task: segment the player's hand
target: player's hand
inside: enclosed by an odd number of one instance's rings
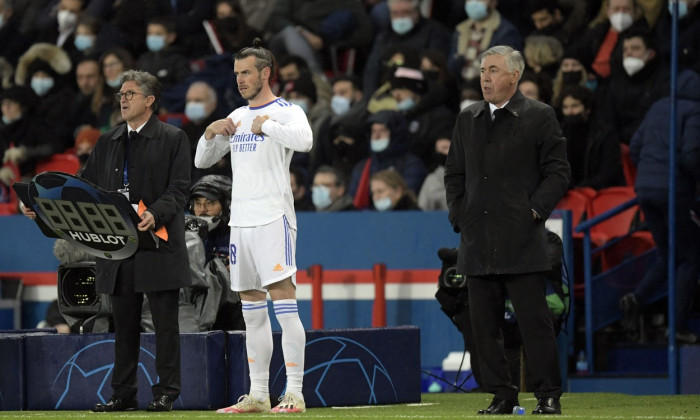
[[[229,118],[225,118],[213,122],[206,128],[205,133],[205,139],[210,140],[217,135],[232,136],[236,131],[236,126],[233,121]]]
[[[262,124],[269,119],[269,116],[265,115],[266,116],[256,116],[252,123],[251,130],[254,134],[258,134],[261,135],[263,134],[262,129]]]
[[[155,227],[155,221],[154,217],[150,212],[146,210],[141,215],[141,221],[138,225],[138,229],[141,231],[146,231],[150,229],[154,229]]]

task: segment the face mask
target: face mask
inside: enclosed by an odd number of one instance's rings
[[[410,97],[405,99],[398,103],[397,102],[397,107],[399,111],[407,111],[411,109],[415,106],[415,101],[411,98]]]
[[[185,110],[185,114],[187,118],[193,121],[199,121],[203,120],[207,117],[204,104],[200,102],[195,102],[191,101],[186,103]]]
[[[612,27],[618,32],[622,32],[630,27],[633,23],[633,17],[627,13],[619,12],[612,15],[609,19]]]
[[[682,19],[688,15],[688,9],[687,2],[679,1],[678,4],[678,17]],[[673,3],[669,2],[669,11],[672,15],[673,11]]]
[[[306,100],[294,99],[290,99],[289,102],[292,102],[290,103],[295,104],[302,108],[305,114],[308,114],[309,110],[308,102]]]
[[[74,29],[77,23],[77,15],[70,11],[66,10],[62,10],[58,12],[57,17],[59,28],[62,31]]]
[[[148,35],[146,42],[148,49],[152,52],[157,52],[162,50],[165,46],[165,37],[161,35]]]
[[[332,200],[330,196],[330,188],[323,186],[313,186],[311,198],[314,205],[317,209],[324,209],[328,207],[332,204]]]
[[[374,201],[374,206],[376,210],[381,211],[386,211],[391,209],[392,207],[392,203],[390,198],[389,197],[385,197],[378,200]]]
[[[199,216],[197,217],[207,222],[209,232],[213,231],[219,224],[221,219],[220,215],[218,216]]]
[[[78,154],[77,156],[81,164],[84,165],[87,161],[89,157],[89,153],[85,153],[81,154]]]
[[[465,3],[465,10],[469,18],[473,20],[480,21],[484,19],[488,16],[488,9],[485,3],[477,0],[470,0]]]
[[[580,71],[574,71],[562,72],[562,81],[564,85],[575,85],[580,83],[582,79],[583,75],[583,70],[578,70]]]
[[[396,18],[391,20],[391,24],[393,31],[400,35],[403,35],[409,32],[413,29],[414,25],[413,20],[407,17],[408,18]]]
[[[84,51],[92,47],[93,47],[95,37],[90,35],[76,35],[74,42],[75,47],[80,51]]]
[[[119,77],[115,79],[106,80],[107,85],[113,88],[119,88],[121,85],[121,77]]]
[[[390,142],[390,138],[386,138],[376,139],[372,139],[370,142],[371,150],[376,153],[382,152],[388,148]]]
[[[334,95],[331,100],[331,108],[334,114],[338,115],[342,115],[346,114],[349,110],[351,105],[351,101],[347,98],[342,96]]]
[[[2,115],[2,121],[5,125],[9,125],[16,121],[20,120],[22,118],[21,114],[18,114],[17,118],[11,119],[7,117],[4,115]]]
[[[625,57],[623,60],[623,66],[628,75],[632,76],[636,74],[644,68],[645,64],[644,60],[636,57]]]
[[[43,78],[33,77],[31,80],[31,87],[38,96],[43,96],[54,86],[54,82],[53,78]]]

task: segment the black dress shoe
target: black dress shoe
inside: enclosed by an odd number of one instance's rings
[[[494,398],[491,404],[488,408],[484,409],[478,411],[478,414],[512,414],[513,408],[519,404],[517,400],[516,401],[506,400]]]
[[[104,404],[100,403],[96,404],[90,411],[97,412],[108,412],[129,411],[138,410],[138,403],[135,399],[127,400],[117,397],[113,396],[108,402]]]
[[[542,414],[546,415],[561,414],[561,409],[560,402],[558,398],[539,398],[536,408],[532,412],[532,414]]]
[[[154,400],[149,403],[147,407],[147,411],[158,412],[164,412],[171,411],[172,407],[173,401],[171,397],[167,395],[158,395]]]

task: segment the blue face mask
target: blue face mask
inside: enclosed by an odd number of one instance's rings
[[[92,47],[93,47],[95,37],[91,35],[76,35],[74,42],[75,47],[80,51],[84,51]]]
[[[309,110],[309,106],[307,101],[306,100],[296,99],[290,99],[289,101],[290,103],[295,104],[302,108],[305,114],[308,114]]]
[[[187,102],[185,108],[185,114],[187,118],[193,121],[199,121],[203,120],[207,117],[204,104],[200,102]]]
[[[5,125],[9,125],[16,121],[20,120],[22,116],[20,114],[16,117],[18,118],[11,119],[7,117],[4,115],[2,115],[2,121]]]
[[[351,101],[347,98],[342,96],[334,95],[331,100],[331,108],[333,112],[337,115],[342,115],[346,114],[349,110],[351,105]]]
[[[407,111],[411,109],[415,106],[415,101],[411,98],[409,97],[397,103],[397,107],[399,111]]]
[[[370,142],[371,150],[376,153],[382,152],[388,148],[390,142],[390,138],[386,137],[387,138],[376,139],[372,139]]]
[[[407,17],[405,18],[399,18],[391,19],[391,25],[393,30],[399,35],[403,35],[409,32],[413,29],[414,25],[413,20]]]
[[[312,201],[314,205],[317,209],[325,209],[332,204],[332,200],[330,196],[330,189],[325,186],[313,186],[311,195]]]
[[[386,211],[391,210],[392,206],[392,203],[390,198],[389,197],[385,197],[378,200],[374,201],[374,206],[376,210],[381,211]]]
[[[45,95],[54,85],[54,82],[53,78],[45,78],[33,77],[31,80],[31,87],[38,96],[41,97]]]
[[[148,35],[146,42],[148,49],[152,52],[157,52],[163,50],[165,46],[165,37],[162,35]]]
[[[480,1],[476,0],[470,0],[465,3],[465,10],[469,18],[478,21],[485,19],[488,15],[488,9],[486,4]]]
[[[679,1],[678,4],[678,17],[681,19],[688,15],[688,9],[687,2]],[[669,11],[672,15],[673,11],[673,2],[670,1],[668,5],[669,9]]]
[[[113,88],[119,88],[121,85],[121,75],[119,78],[106,80],[107,85]]]

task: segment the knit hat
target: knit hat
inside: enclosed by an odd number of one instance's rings
[[[421,94],[425,92],[426,88],[426,83],[424,79],[423,74],[420,70],[407,67],[397,67],[391,79],[391,85],[392,89],[399,89],[403,88],[408,89],[416,93]]]
[[[316,87],[310,75],[302,72],[298,79],[288,82],[286,88],[287,93],[296,92],[303,95],[308,97],[313,103],[317,103],[317,94]]]
[[[16,102],[20,104],[20,105],[29,109],[33,109],[37,103],[37,99],[36,95],[32,89],[22,86],[13,86],[3,91],[0,95],[0,100],[4,99],[8,99]]]
[[[85,142],[89,143],[93,146],[96,144],[101,134],[100,130],[89,126],[87,126],[79,130],[76,136],[75,145],[76,147],[81,144]]]

